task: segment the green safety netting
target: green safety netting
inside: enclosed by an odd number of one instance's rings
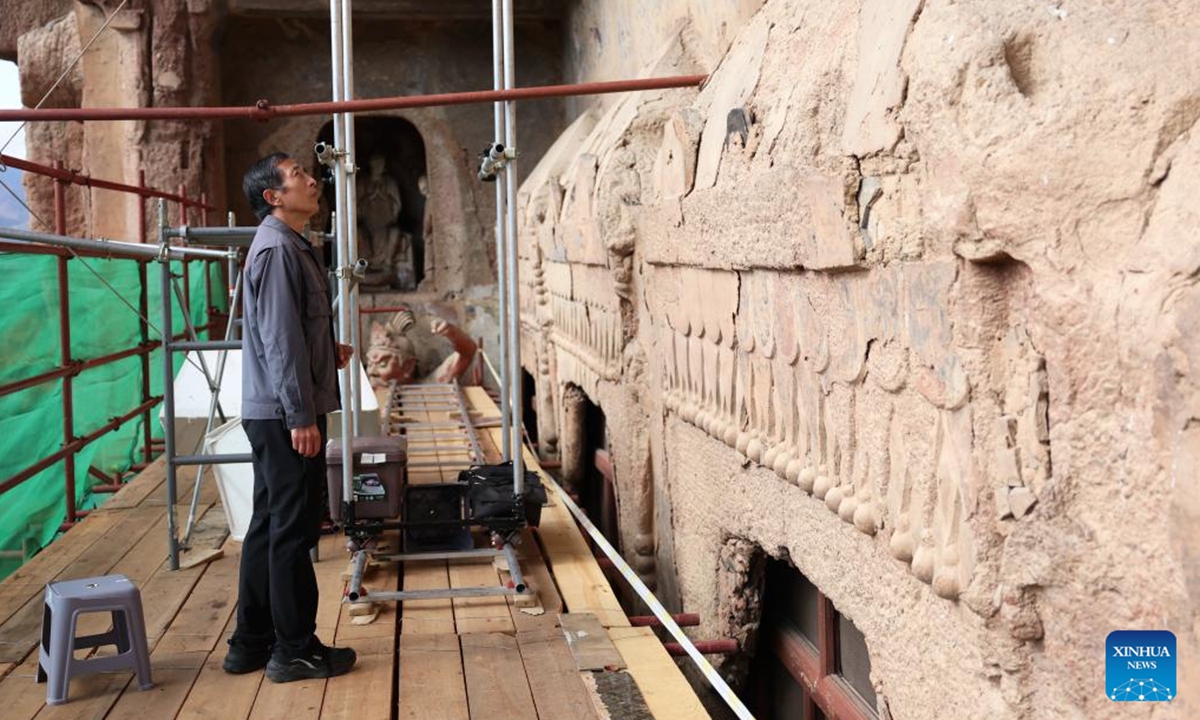
[[[55,257],[0,253],[0,356],[0,384],[20,380],[49,371],[60,364],[58,277],[58,261]],[[71,359],[86,360],[132,348],[141,341],[137,309],[141,289],[136,261],[71,258],[68,262],[71,345]],[[22,562],[54,539],[66,515],[64,462],[59,462],[0,495],[0,580],[13,572]],[[0,482],[59,450],[63,444],[62,380],[56,380],[0,397]],[[141,360],[135,356],[83,371],[73,379],[74,435],[83,437],[142,403]],[[82,449],[75,457],[76,506],[84,510],[101,504],[109,495],[89,492],[100,481],[87,474],[90,466],[109,474],[127,470],[142,458],[143,416],[139,415]],[[197,327],[207,322],[204,266],[211,272],[212,303],[222,311],[226,308],[222,270],[213,263],[192,263],[188,272],[193,320]],[[161,339],[160,267],[152,262],[147,273],[151,340]],[[159,348],[150,355],[151,395],[163,394],[162,352]],[[179,303],[173,302],[173,332],[182,333],[185,327]],[[152,437],[162,438],[157,406],[151,412]],[[181,353],[174,358],[176,372],[184,360]],[[173,271],[180,274],[180,263],[173,263]]]

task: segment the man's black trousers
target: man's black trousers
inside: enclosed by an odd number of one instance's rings
[[[323,508],[322,490],[326,474],[326,418],[322,415],[316,421],[322,438],[317,457],[305,458],[293,449],[290,431],[283,420],[241,420],[252,447],[254,475],[253,515],[242,545],[236,630],[232,642],[251,648],[264,647],[274,641],[276,654],[293,657],[307,649],[314,636],[318,597],[318,589],[309,551],[317,544]]]

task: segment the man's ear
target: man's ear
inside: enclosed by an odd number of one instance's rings
[[[274,207],[276,206],[277,194],[277,190],[272,188],[268,188],[263,191],[263,197],[269,206]]]

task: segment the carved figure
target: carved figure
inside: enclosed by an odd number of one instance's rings
[[[360,180],[358,187],[358,218],[361,256],[368,259],[370,265],[364,283],[369,284],[394,284],[405,290],[415,289],[411,236],[401,231],[398,222],[403,205],[398,184],[386,171],[386,159],[377,153],[369,158],[369,174]]]
[[[440,318],[431,319],[428,329],[432,335],[450,340],[453,350],[432,372],[422,373],[419,359],[421,347],[414,341],[416,320],[411,310],[405,309],[399,312],[386,324],[372,322],[370,332],[370,345],[367,352],[367,371],[372,387],[379,388],[386,387],[392,380],[402,385],[415,382],[422,378],[433,382],[446,383],[457,379],[469,368],[475,357],[476,347],[470,337],[454,324]]]

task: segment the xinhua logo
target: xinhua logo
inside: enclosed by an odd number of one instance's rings
[[[1172,632],[1160,630],[1147,631],[1130,630],[1110,632],[1106,641],[1106,693],[1110,700],[1121,702],[1151,702],[1172,700],[1176,693],[1176,638]]]

